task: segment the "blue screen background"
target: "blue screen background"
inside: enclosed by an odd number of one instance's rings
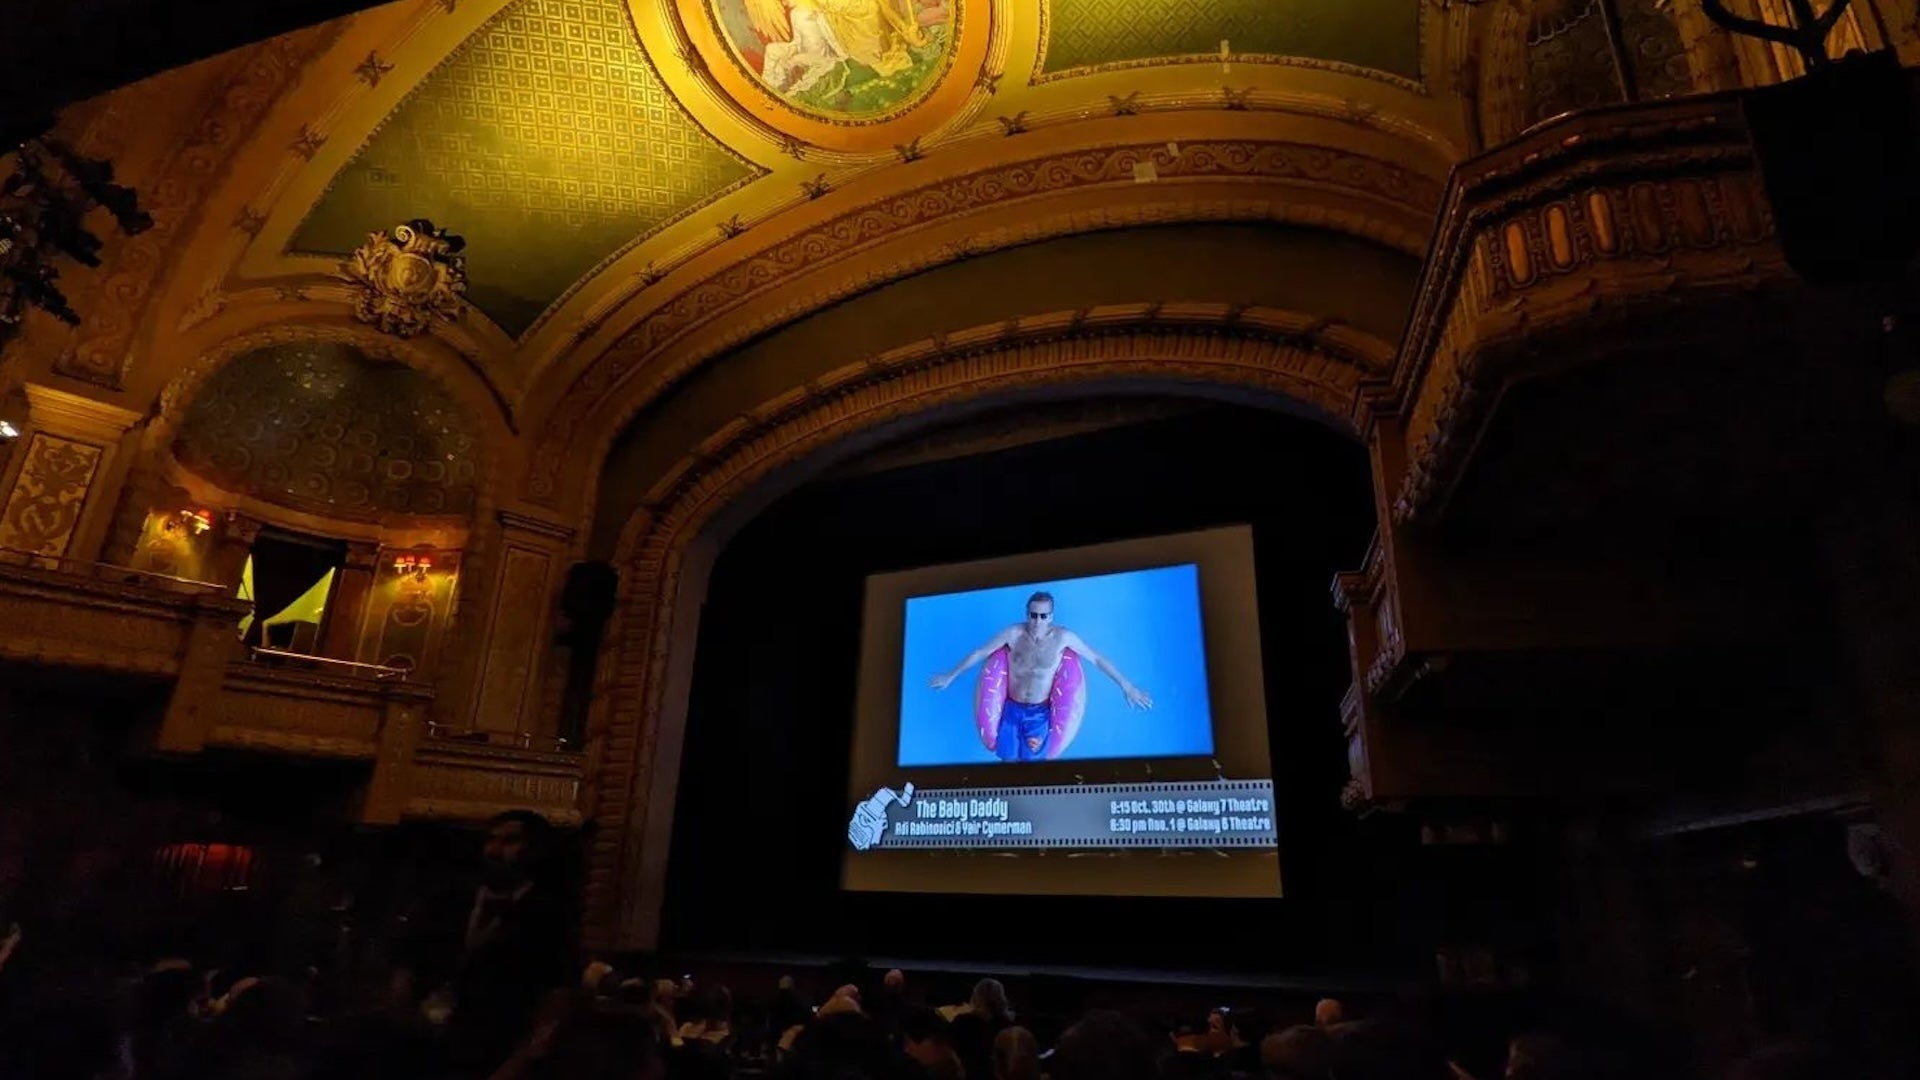
[[[931,689],[929,679],[950,669],[997,632],[1022,621],[1030,594],[1043,590],[1055,595],[1055,622],[1076,633],[1154,701],[1152,710],[1130,710],[1119,687],[1090,663],[1082,663],[1088,690],[1085,718],[1077,737],[1058,760],[1210,756],[1214,745],[1196,564],[1174,566],[914,598],[906,600],[898,758],[899,767],[1000,763],[979,741],[973,714],[981,664],[961,674],[944,692]]]

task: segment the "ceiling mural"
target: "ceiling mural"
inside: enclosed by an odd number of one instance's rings
[[[520,336],[578,281],[631,244],[762,173],[709,136],[673,99],[641,49],[625,0],[518,0],[474,34],[416,89],[336,178],[291,239],[297,253],[345,256],[375,230],[423,216],[467,239],[470,302],[510,334]]]
[[[732,55],[765,87],[789,105],[830,118],[870,119],[894,114],[917,103],[940,78],[950,57],[954,34],[953,0],[709,0],[709,11]]]
[[[1047,0],[1043,10],[1044,36],[1039,78],[1044,79],[1148,63],[1219,60],[1223,50],[1235,58],[1284,58],[1363,68],[1411,80],[1420,79],[1420,0]]]
[[[469,285],[461,319],[438,326],[428,346],[458,353],[522,432],[566,429],[577,405],[636,372],[663,387],[738,338],[896,277],[1037,237],[1157,221],[1311,217],[1401,247],[1422,207],[1369,187],[1375,175],[1439,178],[1473,138],[1455,84],[1418,85],[1425,66],[1439,71],[1481,7],[1419,0],[427,0],[401,0],[355,15],[274,106],[245,155],[211,191],[144,325],[192,336],[178,356],[201,356],[255,327],[311,314],[338,321],[355,298],[339,267],[372,233],[422,218],[463,239]],[[1277,201],[1269,161],[1320,202]],[[1291,170],[1350,159],[1369,166],[1318,180]],[[209,131],[230,118],[223,102],[201,118]]]
[[[464,412],[434,380],[402,364],[372,359],[348,345],[315,341],[262,347],[223,366],[199,386],[172,447],[177,461],[191,472],[229,492],[284,506],[353,514],[464,515],[472,512],[477,492],[477,442]]]

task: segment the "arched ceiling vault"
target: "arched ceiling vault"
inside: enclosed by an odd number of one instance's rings
[[[1419,262],[1408,255],[1325,230],[1218,223],[1173,225],[1059,237],[992,252],[926,270],[799,319],[734,350],[650,402],[635,420],[604,428],[618,433],[601,446],[584,437],[573,441],[580,460],[601,464],[593,493],[588,552],[610,556],[619,531],[684,457],[705,458],[709,444],[735,434],[740,421],[831,398],[852,384],[916,370],[928,354],[963,356],[1018,345],[1126,340],[1156,343],[1207,337],[1283,344],[1307,349],[1314,361],[1273,375],[1304,411],[1341,430],[1356,431],[1356,392],[1362,380],[1387,374],[1416,280]],[[596,481],[594,469],[560,469],[562,481],[584,484]],[[903,367],[881,357],[918,357]]]
[[[1470,106],[1454,76],[1474,26],[1469,8],[1401,0],[887,0],[895,29],[795,0],[404,0],[223,60],[239,73],[203,92],[205,104],[165,113],[187,151],[218,132],[221,156],[132,155],[125,178],[169,198],[167,247],[143,255],[140,315],[101,349],[127,358],[107,381],[135,396],[156,395],[185,361],[266,326],[344,321],[352,297],[335,272],[343,253],[368,233],[420,215],[467,238],[471,309],[459,322],[434,327],[435,348],[458,357],[532,447],[574,437],[602,446],[645,403],[749,338],[887,281],[1034,239],[1171,221],[1258,221],[1326,227],[1418,254],[1448,168],[1468,151]],[[137,128],[143,112],[168,101],[165,76],[73,114],[88,124]],[[814,23],[832,30],[830,51],[807,45]],[[120,144],[164,139],[157,131],[121,132]],[[71,342],[43,351],[56,371]],[[787,25],[768,29],[768,5],[782,11]]]

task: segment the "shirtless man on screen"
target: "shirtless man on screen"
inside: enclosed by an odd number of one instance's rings
[[[930,679],[931,688],[944,691],[956,678],[1005,646],[1009,651],[1008,696],[1002,714],[1003,733],[1011,723],[1025,745],[1024,761],[1039,751],[1045,738],[1050,717],[1050,693],[1065,650],[1070,649],[1119,685],[1130,707],[1151,710],[1152,698],[1134,685],[1106,658],[1089,647],[1074,631],[1053,623],[1054,599],[1045,591],[1033,593],[1026,605],[1026,622],[1005,628],[969,654],[953,669]]]

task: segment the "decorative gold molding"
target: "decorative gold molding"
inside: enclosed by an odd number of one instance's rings
[[[436,318],[456,323],[462,315],[467,285],[463,239],[425,220],[416,220],[375,232],[341,264],[340,272],[354,290],[354,318],[395,336],[413,337],[428,329]]]
[[[0,632],[0,657],[30,663],[171,676],[179,673],[190,627],[196,620],[210,620],[232,627],[249,606],[233,599],[210,594],[206,588],[175,587],[144,575],[130,575],[127,581],[103,580],[39,566],[0,564],[0,603],[10,614],[8,632]]]
[[[218,724],[208,730],[205,746],[299,756],[351,760],[373,760],[377,755],[377,743],[372,739],[227,724]]]
[[[863,289],[986,250],[929,250],[900,243],[904,233],[1003,203],[1091,188],[1137,184],[1135,166],[1150,162],[1162,182],[1247,178],[1317,190],[1313,199],[1228,203],[1207,214],[1155,214],[1153,220],[1291,220],[1369,235],[1369,225],[1322,206],[1318,191],[1334,187],[1426,220],[1442,194],[1434,181],[1403,166],[1353,152],[1282,141],[1203,140],[1180,144],[1176,155],[1164,141],[1105,148],[1012,163],[945,180],[843,214],[694,283],[645,316],[582,372],[547,416],[533,452],[522,497],[536,505],[559,505],[562,466],[602,452],[628,418],[718,353],[712,346],[656,371],[649,362],[703,326],[782,285],[845,258],[889,244],[902,247],[894,262],[864,274],[854,288]],[[1076,214],[1049,225],[1041,220],[1002,241],[1008,245],[1087,229],[1089,222]],[[729,325],[734,339],[798,317],[805,311],[761,309],[755,317]],[[1126,224],[1124,213],[1107,213],[1101,227]],[[844,293],[814,298],[809,307],[824,306]],[[583,445],[582,432],[598,439]]]
[[[217,719],[207,728],[204,744],[297,755],[372,760],[378,756],[383,730],[391,723],[411,722],[411,711],[434,700],[434,689],[426,684],[397,680],[378,680],[282,666],[235,662],[225,666],[214,699],[200,705]]]
[[[250,48],[247,60],[219,91],[215,103],[152,181],[140,186],[141,203],[154,219],[153,228],[118,245],[96,288],[79,306],[87,313],[70,350],[54,360],[55,372],[98,385],[117,387],[124,381],[134,339],[143,321],[156,285],[170,272],[183,244],[199,227],[208,194],[225,179],[230,161],[245,148],[275,102],[295,85],[308,63],[326,52],[345,27],[342,19],[276,37]]]
[[[142,418],[139,412],[83,395],[43,385],[30,383],[23,386],[33,426],[65,436],[89,441],[104,447],[112,446]]]
[[[1404,417],[1408,469],[1391,505],[1395,522],[1409,524],[1441,504],[1455,485],[1505,383],[1522,373],[1566,369],[1600,348],[1617,353],[1636,336],[1672,334],[1679,323],[1645,321],[1663,312],[1689,319],[1676,309],[1683,295],[1700,311],[1712,297],[1735,298],[1793,280],[1774,239],[1772,215],[1735,97],[1725,95],[1601,111],[1547,126],[1456,173],[1442,218],[1446,224],[1424,273],[1394,373],[1394,394],[1378,407]]]
[[[777,473],[876,429],[973,403],[1049,389],[1087,389],[1104,385],[1152,385],[1170,392],[1196,393],[1201,388],[1297,403],[1350,431],[1361,381],[1383,370],[1391,349],[1383,343],[1309,317],[1265,309],[1238,310],[1221,305],[1138,305],[1045,315],[986,326],[893,350],[842,368],[768,401],[705,439],[655,484],[624,531],[616,562],[622,569],[621,603],[602,666],[612,674],[596,694],[588,739],[597,750],[586,809],[603,826],[593,839],[586,901],[589,932],[598,944],[634,944],[632,928],[622,922],[647,889],[634,846],[645,830],[655,746],[660,734],[670,638],[677,609],[697,609],[699,596],[682,596],[680,576],[687,550],[721,512]]]
[[[471,724],[479,730],[510,732],[528,730],[528,715],[537,696],[548,648],[549,603],[562,570],[563,553],[540,546],[526,546],[503,538],[499,571],[491,589],[491,603],[485,617],[485,636],[477,658],[477,687]]]
[[[466,515],[350,515],[327,505],[291,499],[273,503],[250,495],[238,495],[203,478],[179,462],[170,451],[162,451],[138,466],[147,480],[157,480],[177,488],[201,508],[223,512],[229,522],[250,522],[255,531],[263,524],[355,543],[375,544],[397,548],[426,547],[460,549],[471,534],[472,518]]]
[[[503,509],[498,511],[498,517],[501,524],[507,531],[523,533],[564,544],[572,540],[577,530],[571,526],[559,523],[544,517]]]
[[[1332,60],[1261,53],[1229,53],[1225,62],[1219,53],[1182,54],[1124,60],[1046,72],[1045,67],[1051,36],[1051,2],[1038,0],[1039,46],[1035,55],[1030,85],[1037,86],[1087,76],[1173,66],[1234,63],[1297,68],[1369,79],[1422,95],[1429,95],[1428,70],[1429,20],[1434,17],[1433,4],[1420,2],[1417,27],[1420,74],[1414,78],[1357,64]]]
[[[0,512],[0,547],[60,559],[74,546],[84,509],[90,503],[107,454],[101,447],[43,431],[35,431],[27,437],[20,468],[12,474],[12,483]]]
[[[659,219],[635,228],[624,228],[613,244],[576,278],[554,288],[536,315],[524,326],[511,331],[470,301],[467,320],[487,326],[487,334],[510,351],[519,343],[537,336],[576,293],[604,271],[655,236],[717,204],[768,175],[768,170],[716,135],[707,119],[690,109],[663,76],[660,58],[643,43],[632,0],[593,0],[595,21],[613,19],[633,38],[627,75],[659,84],[659,107],[677,122],[684,121],[701,140],[742,171],[738,177],[710,189],[703,187],[694,203],[674,208]],[[551,29],[557,34],[567,20],[543,10],[522,13],[523,0],[496,3],[477,26],[447,40],[445,52],[431,58],[430,68],[408,87],[402,97],[370,124],[349,155],[331,166],[326,179],[310,203],[299,209],[299,218],[286,230],[280,254],[286,260],[310,260],[322,256],[333,259],[306,234],[357,162],[372,149],[388,127],[419,101],[430,99],[439,80],[455,71],[478,50],[483,57],[495,57],[494,50],[512,34],[530,32],[510,24],[522,14],[532,14],[534,27]],[[510,165],[518,152],[511,139],[468,164],[467,172],[500,174],[502,146]],[[466,220],[443,222],[482,246],[499,239],[486,228],[486,222],[470,216]],[[571,230],[563,228],[543,238],[547,245],[564,244],[579,237],[578,225]],[[546,113],[553,111],[555,90],[540,91]],[[588,115],[573,125],[583,131],[593,128],[594,118]],[[481,274],[478,284],[498,289],[502,283]],[[621,95],[635,90],[631,81],[615,87]],[[553,45],[562,50],[575,47],[558,38]],[[604,57],[592,63],[604,72],[608,62]],[[523,39],[518,43],[523,53],[528,45]],[[594,236],[605,230],[586,230]],[[581,13],[567,18],[577,22]],[[590,136],[580,145],[591,145]],[[503,64],[513,58],[501,56]],[[509,70],[502,77],[514,78]],[[604,85],[604,74],[596,77]]]
[[[528,808],[537,810],[558,826],[576,826],[584,819],[579,801],[586,761],[581,755],[424,740],[417,746],[411,767],[410,794],[403,812],[409,818],[479,822],[507,809]]]
[[[361,325],[312,321],[271,323],[228,337],[182,364],[160,392],[153,420],[149,424],[144,450],[147,454],[168,446],[201,384],[223,365],[256,349],[304,341],[317,341],[347,345],[374,359],[404,364],[435,378],[469,413],[480,430],[508,427],[508,418],[497,396],[476,394],[470,366],[442,342],[438,348],[428,339],[401,340]],[[489,455],[483,467],[483,476],[496,467],[498,452]]]

